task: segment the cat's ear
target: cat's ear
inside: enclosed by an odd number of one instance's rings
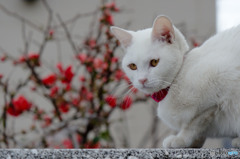
[[[172,44],[174,40],[175,37],[174,30],[172,23],[166,16],[158,16],[155,20],[153,24],[152,31],[152,38],[154,42],[156,40],[166,42],[170,44]]]
[[[115,36],[120,42],[122,45],[122,46],[126,48],[131,45],[132,41],[132,37],[131,33],[123,29],[113,26],[112,25],[111,30],[112,32]]]

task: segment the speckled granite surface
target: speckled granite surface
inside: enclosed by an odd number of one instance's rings
[[[0,149],[0,159],[58,159],[142,159],[175,158],[225,158],[240,158],[240,149]]]

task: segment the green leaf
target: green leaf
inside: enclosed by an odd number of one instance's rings
[[[109,131],[105,131],[100,134],[100,138],[104,140],[110,140],[110,135]]]

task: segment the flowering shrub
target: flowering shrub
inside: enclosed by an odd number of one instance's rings
[[[115,109],[128,110],[136,100],[145,101],[141,97],[137,95],[137,90],[133,88],[128,88],[124,89],[117,95],[116,91],[122,83],[129,86],[130,82],[119,67],[119,62],[116,51],[119,47],[119,43],[113,36],[110,31],[110,26],[114,24],[113,14],[117,13],[121,10],[116,6],[115,1],[103,4],[96,12],[92,13],[99,17],[96,30],[90,30],[91,35],[80,41],[75,41],[72,34],[68,29],[68,23],[62,20],[58,14],[57,18],[61,25],[56,27],[52,23],[53,12],[48,4],[46,0],[41,1],[47,9],[50,19],[47,26],[44,30],[37,28],[26,20],[24,24],[32,27],[43,34],[44,40],[39,46],[39,52],[26,52],[22,55],[18,57],[14,57],[6,52],[2,52],[1,60],[2,64],[12,62],[12,67],[21,68],[28,73],[26,80],[22,81],[13,89],[8,89],[11,84],[8,77],[1,73],[0,85],[4,94],[4,105],[2,106],[1,127],[1,134],[0,141],[1,147],[31,147],[74,148],[95,148],[114,147],[114,142],[109,128],[112,123],[109,118]],[[72,63],[67,65],[63,62],[58,62],[55,66],[53,63],[47,74],[43,73],[44,69],[47,65],[44,63],[43,56],[47,51],[44,50],[47,44],[57,39],[59,30],[64,30],[67,41],[71,45],[74,55],[68,53],[73,59]],[[11,129],[8,119],[17,120],[25,115],[27,119],[31,116],[29,129],[22,131],[20,134]],[[32,94],[36,94],[50,103],[50,108],[46,109],[42,108],[36,100],[31,100]],[[61,140],[56,141],[52,139],[64,131]],[[128,89],[133,90],[128,95],[122,96]],[[38,137],[33,139],[27,137],[33,133]],[[19,135],[23,137],[26,142],[23,144],[19,139]],[[32,45],[26,39],[27,46]],[[81,46],[75,45],[81,43]],[[24,17],[19,18],[24,20]]]

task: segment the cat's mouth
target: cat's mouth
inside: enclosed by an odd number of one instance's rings
[[[167,95],[170,88],[171,87],[167,87],[167,88],[160,90],[159,91],[152,94],[151,97],[157,102],[159,102],[163,100]]]

